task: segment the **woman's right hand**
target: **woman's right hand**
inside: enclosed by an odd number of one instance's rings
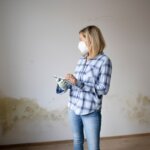
[[[65,79],[72,83],[74,85],[76,85],[77,81],[77,80],[74,75],[70,74],[67,74],[65,77]]]

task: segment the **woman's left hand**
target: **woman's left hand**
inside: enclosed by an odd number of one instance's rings
[[[77,80],[74,75],[70,74],[67,74],[65,77],[65,79],[72,83],[74,85],[76,85],[77,81]]]

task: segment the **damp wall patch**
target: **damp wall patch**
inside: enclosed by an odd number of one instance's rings
[[[126,112],[128,116],[130,119],[130,120],[134,121],[138,121],[141,124],[150,124],[150,97],[146,96],[144,96],[141,94],[139,94],[135,99],[129,100],[126,101]]]
[[[2,97],[4,98],[0,98],[0,125],[2,132],[3,135],[10,131],[13,128],[17,122],[24,120],[30,121],[39,120],[39,121],[44,120],[49,122],[50,123],[58,121],[62,121],[61,122],[65,121],[67,113],[67,107],[64,108],[60,110],[48,110],[40,106],[34,99],[24,98],[16,99],[18,98],[6,97]]]

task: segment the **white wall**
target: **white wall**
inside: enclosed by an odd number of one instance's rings
[[[95,24],[101,28],[107,44],[105,51],[112,60],[113,66],[113,70],[111,86],[109,94],[103,98],[103,107],[102,111],[103,117],[101,137],[150,132],[150,79],[149,81],[150,71],[149,67],[150,61],[149,57],[150,55],[150,32],[149,28],[150,24],[150,0],[144,0],[79,0],[74,1],[66,0],[25,0],[0,0],[0,97],[0,144],[27,143],[31,142],[52,141],[71,139],[72,135],[67,118],[67,108],[68,94],[60,95],[55,95],[55,82],[51,75],[55,74],[63,76],[68,72],[73,73],[74,68],[80,56],[77,46],[78,42],[78,31],[87,25]]]

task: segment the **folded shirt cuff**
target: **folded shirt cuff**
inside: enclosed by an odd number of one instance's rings
[[[79,80],[77,80],[76,86],[80,88],[83,88],[84,84],[85,83],[83,83]]]

